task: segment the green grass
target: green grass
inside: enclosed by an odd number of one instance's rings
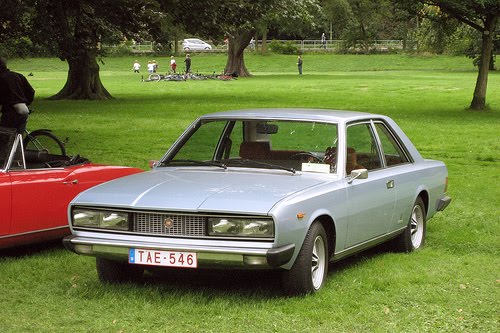
[[[0,252],[0,332],[391,332],[497,332],[500,326],[499,224],[500,124],[500,73],[490,72],[487,101],[491,109],[487,112],[465,111],[470,102],[477,74],[469,59],[458,57],[418,57],[394,55],[355,56],[327,55],[304,55],[304,76],[296,75],[295,56],[247,56],[245,62],[254,77],[232,81],[143,82],[131,70],[134,58],[109,58],[101,68],[101,80],[115,98],[109,101],[49,101],[45,98],[57,92],[65,82],[67,66],[57,59],[33,59],[10,61],[11,69],[35,75],[28,78],[37,91],[35,110],[28,124],[29,129],[50,128],[59,136],[67,139],[69,153],[79,153],[95,162],[130,165],[146,168],[148,159],[158,159],[194,118],[207,112],[254,107],[312,107],[366,111],[389,115],[403,128],[424,156],[445,161],[449,170],[449,193],[454,199],[449,208],[429,221],[426,248],[410,255],[390,253],[382,247],[332,265],[327,283],[320,293],[308,297],[286,298],[281,296],[276,273],[174,271],[147,277],[145,285],[104,285],[97,281],[93,258],[74,255],[56,245]],[[192,68],[203,73],[219,72],[225,65],[224,55],[194,55]],[[168,67],[165,56],[160,62],[160,69]],[[147,58],[139,58],[144,68]]]

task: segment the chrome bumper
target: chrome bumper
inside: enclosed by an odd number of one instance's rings
[[[221,247],[199,246],[177,246],[169,244],[134,242],[127,241],[127,242],[105,239],[82,237],[72,235],[64,238],[63,243],[66,249],[78,254],[99,257],[103,257],[123,261],[128,261],[129,249],[134,248],[168,251],[172,251],[193,252],[197,253],[199,267],[227,267],[268,268],[275,268],[283,265],[289,262],[293,255],[295,248],[295,244],[289,244],[278,248],[264,249],[257,248],[253,249],[249,248]]]

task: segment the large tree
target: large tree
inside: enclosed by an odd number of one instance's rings
[[[307,12],[317,6],[318,0],[192,0],[159,0],[167,12],[175,18],[177,24],[182,24],[187,32],[209,38],[219,40],[227,39],[228,43],[227,58],[225,73],[237,73],[241,76],[249,76],[250,74],[245,65],[244,56],[244,51],[255,34],[257,29],[267,29],[268,24],[272,24],[276,22],[285,29],[303,29],[304,24],[309,23],[314,24],[313,19]]]
[[[116,42],[134,34],[147,27],[147,22],[155,22],[160,18],[160,14],[156,11],[156,1],[150,0],[30,0],[35,13],[32,25],[32,34],[34,41],[54,48],[61,60],[67,61],[69,66],[67,81],[61,91],[51,98],[56,99],[107,99],[112,97],[102,84],[99,74],[99,66],[97,60],[103,53],[100,44],[107,41]]]
[[[500,0],[418,0],[425,4],[439,7],[441,11],[480,32],[482,36],[481,47],[481,52],[478,64],[478,75],[472,101],[469,107],[474,110],[484,110],[486,106],[486,97],[489,67],[491,57],[493,48],[493,39],[496,33],[500,14]]]
[[[225,68],[225,73],[233,73],[237,72],[240,76],[248,76],[249,72],[246,68],[244,60],[244,51],[255,32],[256,22],[268,12],[274,8],[278,2],[284,0],[228,0],[160,0],[164,10],[174,17],[177,24],[182,24],[188,33],[195,34],[200,36],[221,41],[224,39],[228,39],[227,62]]]

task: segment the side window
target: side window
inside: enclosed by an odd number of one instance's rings
[[[401,148],[396,139],[389,130],[383,123],[376,123],[375,126],[377,130],[377,133],[380,139],[384,154],[387,166],[392,166],[407,163],[408,159]]]
[[[371,130],[371,126],[367,123],[362,124],[358,124],[352,125],[347,128],[347,150],[346,171],[349,175],[353,169],[363,169],[372,170],[382,168],[381,160],[374,136]]]
[[[221,136],[226,125],[226,122],[208,122],[202,125],[189,139],[176,154],[174,158],[176,160],[187,160],[210,161],[213,157]]]

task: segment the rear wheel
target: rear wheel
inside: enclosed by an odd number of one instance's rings
[[[411,252],[420,248],[424,245],[425,241],[426,231],[426,213],[425,204],[419,196],[413,206],[411,215],[407,227],[403,233],[394,240],[394,246],[397,251],[404,252]]]
[[[29,133],[25,138],[23,143],[26,150],[39,151],[43,151],[53,155],[59,155],[66,156],[66,151],[63,142],[57,138],[54,134],[47,130],[39,130]]]
[[[123,262],[116,261],[97,257],[96,260],[96,268],[99,280],[105,283],[114,283],[133,282],[137,282],[141,280],[144,272],[144,269],[140,266],[133,265]]]
[[[328,242],[326,233],[320,222],[316,221],[310,227],[300,251],[291,269],[283,272],[283,285],[287,293],[291,295],[298,295],[312,293],[318,291],[324,285],[328,270]]]
[[[161,77],[159,74],[150,74],[148,79],[150,80],[148,81],[160,81]]]

